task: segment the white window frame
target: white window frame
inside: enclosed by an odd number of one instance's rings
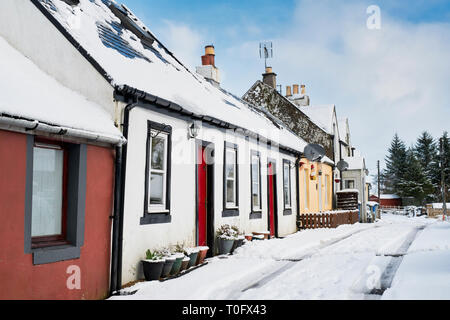
[[[287,209],[292,209],[292,197],[291,178],[291,170],[290,161],[288,160],[283,160],[283,196],[284,208]],[[287,183],[288,188],[289,204],[286,204],[285,197],[285,191],[286,193],[285,186],[285,182],[286,177],[288,180],[288,185]],[[286,176],[285,171],[285,170],[286,166],[288,172]]]
[[[147,205],[149,213],[154,213],[169,212],[166,207],[167,183],[167,174],[168,148],[169,134],[165,132],[161,132],[157,130],[152,129],[150,137],[150,149],[148,162],[149,166],[148,175],[148,192]],[[152,145],[153,139],[163,137],[164,141],[164,152],[163,169],[154,169],[151,167],[152,163],[152,158],[153,150]],[[162,198],[162,204],[150,204],[151,194],[151,177],[152,173],[162,174],[163,183]],[[154,137],[152,136],[157,135]]]
[[[250,180],[251,188],[251,204],[252,212],[261,212],[262,210],[262,205],[261,184],[261,157],[259,153],[253,151],[251,154],[250,171],[251,169],[251,182]],[[257,189],[256,189],[259,201],[259,206],[254,206],[253,199],[254,191],[254,179],[256,174],[257,182]],[[257,173],[253,172],[253,168],[254,160],[256,161],[257,167]]]
[[[234,174],[233,178],[229,178],[225,173],[225,182],[224,186],[225,190],[225,203],[226,209],[234,209],[238,207],[237,203],[237,150],[234,148],[226,146],[225,151],[225,172],[228,165],[227,161],[228,157],[227,156],[228,152],[234,153],[233,154],[233,159],[234,159],[233,163],[234,171],[233,169]],[[233,196],[234,202],[228,202],[228,181],[229,181],[232,180],[233,182]]]

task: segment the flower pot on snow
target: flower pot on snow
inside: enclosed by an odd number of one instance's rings
[[[246,233],[245,238],[247,241],[252,241],[253,239],[253,234],[247,234]]]
[[[218,245],[219,253],[219,255],[225,254],[229,254],[233,246],[235,238],[229,238],[219,237],[218,240],[219,247]]]
[[[233,253],[234,251],[235,250],[242,245],[244,240],[245,240],[245,237],[241,236],[239,236],[239,237],[235,239],[231,250],[230,253]]]
[[[265,238],[265,236],[263,235],[254,235],[253,238],[253,240],[264,240]]]
[[[184,258],[182,260],[180,271],[181,272],[187,269],[190,261],[190,258],[186,256],[184,256]]]
[[[144,274],[146,281],[158,280],[161,276],[162,275],[163,267],[165,262],[164,259],[158,259],[154,260],[142,260]]]
[[[207,246],[200,246],[202,247],[198,247],[199,251],[197,258],[196,264],[198,265],[203,263],[209,249],[209,247]]]
[[[264,237],[264,239],[269,239],[270,233],[269,231],[260,231],[258,232],[253,232],[253,235],[258,235],[256,236],[263,235]]]
[[[170,275],[175,275],[179,273],[182,265],[182,261],[184,258],[184,254],[179,253],[174,255],[175,259],[175,261],[173,264],[172,268],[170,272]]]
[[[165,257],[165,261],[163,266],[162,277],[164,278],[169,276],[170,274],[170,272],[176,259],[175,257],[171,256],[169,257]]]
[[[197,258],[199,251],[197,248],[188,248],[186,251],[187,254],[190,259],[188,266],[188,268],[189,268],[196,265],[197,259]]]

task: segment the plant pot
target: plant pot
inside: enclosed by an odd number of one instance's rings
[[[258,235],[263,235],[264,237],[264,239],[269,239],[270,233],[269,231],[262,231],[260,232],[253,232],[253,235],[260,236]]]
[[[257,240],[256,241],[260,240],[261,241],[265,240],[265,235],[254,235],[253,237],[253,241]]]
[[[203,263],[209,249],[209,247],[207,246],[201,246],[203,247],[198,247],[199,251],[197,258],[196,265],[202,264]]]
[[[158,280],[161,276],[163,269],[164,264],[165,260],[159,259],[161,260],[142,260],[144,274],[146,281]]]
[[[182,260],[180,271],[181,272],[187,269],[190,261],[190,258],[185,256]]]
[[[176,254],[174,257],[176,258],[175,262],[173,264],[172,268],[170,272],[170,275],[175,275],[179,273],[182,265],[182,261],[184,258],[184,254]]]
[[[222,238],[219,237],[218,239],[219,245],[219,255],[225,254],[229,254],[232,248],[234,243],[234,239],[230,239]]]
[[[162,277],[164,278],[169,276],[174,263],[176,259],[175,257],[166,257],[165,260],[165,264],[164,262],[162,273]]]
[[[245,237],[242,236],[238,237],[238,238],[234,240],[233,246],[230,252],[231,253],[233,253],[238,247],[242,246],[243,243],[245,239]]]
[[[188,266],[188,268],[189,268],[196,265],[196,263],[199,251],[198,249],[191,249],[188,253],[188,255],[190,259]]]
[[[247,241],[252,241],[253,239],[253,234],[247,234],[246,233],[245,238]]]

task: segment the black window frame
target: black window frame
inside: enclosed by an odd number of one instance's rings
[[[27,135],[26,172],[25,209],[24,244],[24,252],[27,254],[32,254],[33,265],[49,264],[67,260],[79,259],[81,255],[81,248],[84,244],[85,220],[87,179],[87,144],[65,143],[65,148],[68,154],[67,167],[67,183],[65,192],[67,197],[65,224],[66,222],[65,244],[51,243],[47,246],[37,247],[33,248],[32,239],[32,206],[33,184],[33,162],[35,141],[36,137],[33,135]],[[53,140],[50,138],[44,138],[48,140]]]
[[[236,144],[225,141],[224,143],[223,166],[223,206],[222,217],[230,217],[239,216],[239,166],[238,145]],[[236,196],[236,208],[227,208],[226,193],[227,184],[226,173],[226,154],[227,148],[235,149],[235,163],[236,167],[235,178],[235,184],[236,188],[235,192]]]
[[[146,149],[145,172],[144,201],[143,215],[140,220],[140,225],[156,224],[167,223],[171,223],[171,167],[172,161],[171,157],[172,153],[172,127],[163,123],[158,123],[147,119],[147,134]],[[151,147],[150,143],[152,130],[158,133],[155,137],[159,134],[162,133],[167,135],[167,156],[165,160],[166,162],[166,180],[165,211],[161,212],[157,212],[149,211],[149,206],[148,202],[149,190],[148,186],[150,174],[150,157]]]
[[[261,154],[260,152],[255,150],[251,150],[250,155],[250,207],[251,205],[250,219],[261,219],[262,217],[262,184],[261,163]],[[253,160],[254,155],[258,157],[258,166],[259,184],[259,188],[260,208],[256,211],[253,204]]]
[[[283,172],[283,184],[282,182],[283,190],[283,215],[291,215],[292,213],[292,192],[291,165],[291,161],[287,159],[283,159],[283,164],[282,168]],[[288,165],[289,173],[288,171],[289,184],[288,182],[289,192],[289,196],[290,206],[288,207],[286,206],[285,195],[285,190],[284,186],[285,184],[285,178],[286,178],[284,169],[286,164]]]

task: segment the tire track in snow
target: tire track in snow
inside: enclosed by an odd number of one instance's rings
[[[312,249],[307,253],[303,255],[299,258],[293,259],[275,259],[275,261],[285,261],[286,263],[282,266],[276,269],[272,272],[264,276],[251,284],[246,286],[236,294],[231,295],[230,298],[236,300],[243,293],[248,290],[253,289],[260,288],[279,276],[287,270],[295,266],[297,263],[306,259],[309,259],[320,250],[329,247],[365,231],[373,231],[373,229],[383,227],[375,225],[374,227],[362,229],[340,237],[325,242]]]
[[[422,225],[415,228],[406,238],[396,253],[381,254],[377,254],[377,256],[392,257],[391,260],[383,271],[380,278],[380,288],[375,288],[370,291],[366,294],[370,296],[373,295],[381,297],[385,291],[391,287],[394,278],[397,271],[400,266],[405,255],[406,255],[409,248],[417,237],[420,232],[423,231],[426,225]]]

